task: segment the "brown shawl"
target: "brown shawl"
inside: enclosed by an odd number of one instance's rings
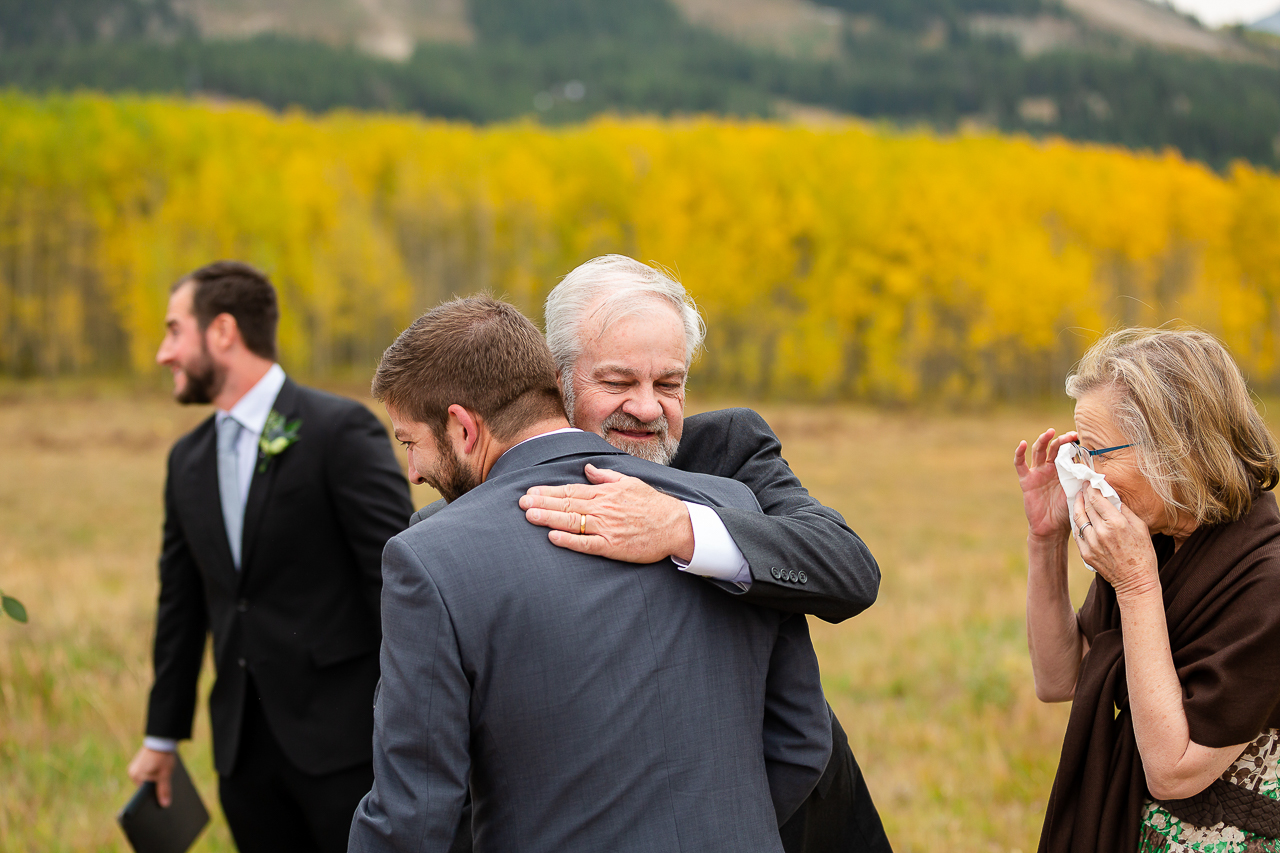
[[[1251,741],[1264,729],[1280,726],[1280,512],[1273,494],[1258,495],[1251,510],[1236,522],[1198,528],[1174,554],[1172,539],[1154,536],[1173,659],[1180,681],[1192,741],[1208,747],[1222,747]],[[1082,662],[1060,762],[1048,805],[1039,848],[1041,853],[1133,853],[1138,847],[1142,805],[1148,794],[1130,714],[1119,612],[1113,587],[1098,576],[1077,616],[1090,648]]]

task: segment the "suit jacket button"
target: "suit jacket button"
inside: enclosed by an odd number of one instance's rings
[[[241,657],[238,661],[239,668],[247,668],[247,663],[245,658]]]
[[[789,570],[789,580],[793,582],[798,581],[798,576],[796,570]]]
[[[775,579],[783,579],[783,572],[776,567],[772,567],[770,571],[772,575]]]
[[[798,572],[798,579],[801,584],[807,583],[807,574],[803,571]]]
[[[248,608],[248,603],[246,599],[240,599],[237,603],[236,607],[237,611],[242,613],[247,612]]]

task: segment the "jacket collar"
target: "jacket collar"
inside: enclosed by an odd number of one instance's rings
[[[600,436],[594,433],[576,431],[547,434],[525,441],[509,449],[495,462],[488,475],[486,482],[511,472],[571,456],[626,455],[624,451],[619,450],[611,445]]]

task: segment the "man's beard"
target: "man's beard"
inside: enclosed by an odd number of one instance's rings
[[[226,371],[220,371],[211,358],[207,349],[202,347],[201,355],[195,363],[179,367],[187,381],[181,391],[175,390],[175,400],[181,404],[210,404],[221,390],[226,378]]]
[[[438,451],[441,458],[436,468],[428,475],[423,475],[423,479],[440,493],[446,503],[450,503],[480,485],[482,481],[476,476],[474,471],[469,470],[464,466],[446,437],[442,435],[437,438]]]
[[[601,435],[613,446],[631,455],[662,465],[669,465],[678,450],[679,441],[671,436],[665,415],[660,415],[652,421],[644,422],[618,409],[604,420],[601,426]],[[635,432],[647,431],[653,433],[653,438],[642,440],[632,440],[616,432],[617,429]]]
[[[663,414],[651,422],[645,423],[619,410],[605,419],[600,428],[600,435],[616,448],[634,456],[663,465],[669,465],[678,450],[679,440],[671,437],[667,420]],[[576,427],[575,418],[576,395],[572,380],[563,383],[562,392],[563,402],[570,425]],[[652,431],[658,439],[637,442],[609,432],[610,429],[626,429],[632,431]],[[571,367],[565,374],[572,376],[573,372]]]

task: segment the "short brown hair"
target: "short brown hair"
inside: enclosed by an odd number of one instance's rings
[[[449,405],[458,404],[483,418],[497,440],[510,440],[523,426],[563,414],[554,361],[541,333],[516,307],[484,295],[448,301],[418,318],[384,353],[372,380],[372,395],[408,419],[429,425],[438,437],[443,434]]]
[[[1180,509],[1194,517],[1198,525],[1235,521],[1249,510],[1257,493],[1274,488],[1280,480],[1277,445],[1256,409],[1239,368],[1225,348],[1213,335],[1194,329],[1129,328],[1113,332],[1091,347],[1065,382],[1068,395],[1075,399],[1099,388],[1116,392],[1115,420],[1128,442],[1134,443],[1140,470],[1162,500],[1171,521]]]
[[[170,290],[175,291],[189,283],[193,284],[192,311],[202,333],[219,314],[227,313],[235,319],[242,339],[249,350],[260,357],[274,361],[277,357],[276,335],[279,318],[279,311],[276,292],[265,274],[248,264],[237,261],[221,260],[203,266],[176,282]]]

